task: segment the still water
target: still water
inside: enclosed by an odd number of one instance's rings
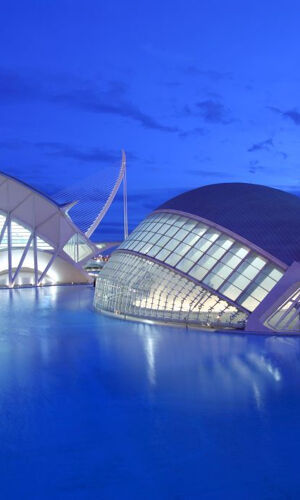
[[[162,500],[217,499],[300,499],[300,339],[212,333],[126,322],[101,316],[93,311],[92,300],[94,290],[89,287],[51,287],[38,290],[26,289],[0,292],[0,498],[4,500],[29,499]]]

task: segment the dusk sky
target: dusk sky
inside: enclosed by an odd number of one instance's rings
[[[226,182],[252,182],[280,188],[300,194],[299,157],[300,106],[299,25],[300,7],[298,2],[244,1],[140,0],[112,1],[22,0],[1,3],[0,61],[0,170],[16,176],[51,195],[98,172],[101,183],[101,171],[120,162],[122,147],[128,154],[128,179],[129,221],[131,229],[150,211],[169,198],[183,191],[211,183]],[[116,200],[114,206],[95,235],[97,240],[122,238],[122,217],[120,200]]]

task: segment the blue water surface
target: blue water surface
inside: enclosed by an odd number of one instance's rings
[[[76,286],[0,291],[0,499],[132,500],[247,499],[300,499],[299,461],[300,457],[300,339],[205,332],[122,321],[102,316],[93,310],[92,301],[94,288]]]

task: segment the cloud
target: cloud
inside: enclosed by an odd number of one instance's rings
[[[257,172],[265,170],[265,168],[259,164],[258,160],[252,160],[250,163],[248,170],[250,174],[256,174]]]
[[[50,157],[56,157],[73,159],[85,163],[108,163],[119,162],[121,159],[121,151],[108,150],[97,148],[93,148],[82,150],[66,143],[56,142],[31,142],[22,140],[12,139],[13,140],[0,141],[0,149],[19,150],[22,148],[31,147],[35,148]],[[133,153],[127,150],[126,155],[128,160],[133,161],[137,160],[137,156]]]
[[[206,123],[213,124],[228,124],[233,123],[229,116],[230,114],[228,109],[220,102],[212,99],[207,100],[195,103],[193,108],[187,105],[184,109],[184,114],[187,116],[197,116],[202,118]]]
[[[72,85],[69,78],[62,79],[37,75],[22,75],[15,72],[0,69],[0,101],[3,105],[18,101],[42,101],[67,106],[71,108],[93,113],[114,115],[134,120],[145,128],[167,132],[179,132],[176,126],[165,125],[149,114],[144,112],[134,103],[127,96],[127,86],[122,82],[115,81],[107,83],[103,90],[104,82],[100,88],[98,82],[82,80],[74,77]]]
[[[288,158],[288,154],[282,151],[280,151],[276,149],[272,138],[267,139],[267,140],[256,143],[255,143],[246,151],[250,152],[265,151],[269,152],[272,151],[277,155],[281,156],[284,160]]]
[[[12,71],[7,71],[0,68],[0,101],[3,103],[8,104],[12,102],[20,101],[35,100],[41,97],[42,89],[39,83],[34,80],[35,79],[28,78],[17,73]]]
[[[300,124],[300,112],[295,109],[287,110],[288,111],[283,111],[276,107],[268,106],[269,109],[274,112],[281,115],[283,117],[292,120],[294,124],[295,124],[299,126]]]
[[[67,144],[56,142],[39,142],[34,144],[36,148],[44,152],[47,156],[66,158],[77,160],[84,163],[111,163],[120,161],[121,157],[121,153],[116,151],[108,150],[104,150],[97,148],[92,148],[88,150],[82,150],[73,147]],[[131,153],[127,153],[127,157],[132,160],[136,159],[135,155]]]
[[[190,130],[184,131],[179,132],[179,137],[183,138],[184,139],[188,137],[195,136],[201,136],[205,135],[206,131],[204,128],[200,127],[195,127],[195,128]]]
[[[151,116],[141,111],[139,108],[124,97],[120,95],[114,96],[109,92],[105,92],[89,88],[81,89],[72,90],[66,93],[58,93],[48,98],[53,102],[74,108],[98,114],[109,114],[129,118],[139,123],[145,128],[158,130],[168,132],[178,132],[178,127],[164,125]]]
[[[269,148],[274,148],[274,146],[273,139],[271,138],[268,139],[257,143],[254,143],[248,150],[248,152],[252,152],[264,150],[268,151],[271,149]]]

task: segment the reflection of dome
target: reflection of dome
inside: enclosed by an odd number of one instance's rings
[[[0,178],[0,286],[12,287],[60,283],[88,283],[90,279],[82,265],[98,251],[91,241],[80,231],[67,214],[69,206],[62,206],[33,188],[14,178],[1,173]]]
[[[300,281],[300,266],[294,262],[300,259],[300,199],[283,191],[253,184],[231,183],[206,186],[182,194],[163,204],[143,221],[113,255],[98,279],[95,298],[95,306],[102,311],[141,319],[168,322],[181,322],[217,328],[243,328],[268,331],[268,329],[294,331],[299,329],[299,314],[294,312],[294,306],[298,299],[296,282]],[[292,293],[294,303],[289,304],[288,300]],[[290,314],[285,313],[291,307]],[[288,265],[293,265],[290,272]]]

